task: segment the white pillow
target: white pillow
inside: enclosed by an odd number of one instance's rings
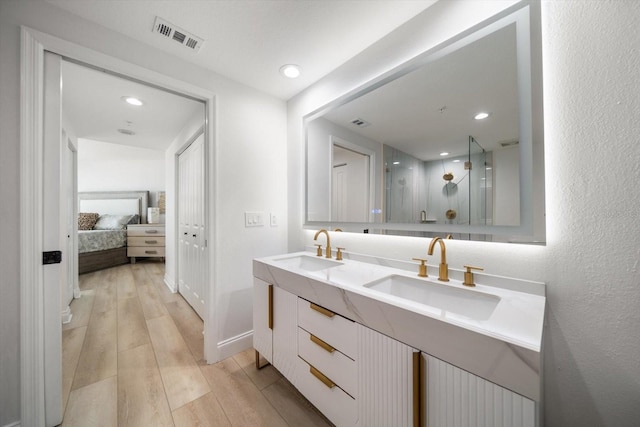
[[[94,230],[124,230],[131,219],[132,219],[133,215],[120,215],[104,214],[99,217],[94,227]]]

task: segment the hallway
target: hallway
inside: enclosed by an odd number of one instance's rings
[[[163,282],[164,264],[156,262],[139,262],[81,275],[80,286],[82,297],[72,302],[73,321],[63,326],[63,384],[64,426],[327,426],[332,425],[314,408],[271,365],[260,370],[255,369],[253,348],[212,365],[206,365],[203,356],[203,322],[180,295],[171,293]]]

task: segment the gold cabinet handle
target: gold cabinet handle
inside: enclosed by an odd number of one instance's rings
[[[332,353],[336,350],[333,347],[321,339],[312,334],[310,334],[310,341],[311,341],[322,348],[326,351],[330,353]]]
[[[269,285],[268,288],[268,327],[273,330],[274,317],[273,314],[273,285]]]
[[[418,427],[422,425],[421,415],[421,377],[422,373],[421,366],[422,365],[421,360],[422,359],[421,352],[413,352],[413,360],[412,358],[413,366],[413,403],[412,401],[413,409],[413,426]]]
[[[310,366],[310,373],[314,376],[329,388],[332,388],[336,386],[336,384],[318,370],[312,366]]]
[[[310,303],[310,308],[330,318],[334,316],[336,314],[331,311],[315,304],[314,303]]]

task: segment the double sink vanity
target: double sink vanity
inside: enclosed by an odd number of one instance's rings
[[[254,260],[254,343],[257,365],[261,355],[284,375],[305,397],[338,426],[443,426],[447,425],[540,426],[542,362],[541,350],[545,307],[545,287],[540,283],[448,268],[443,258],[439,266],[422,267],[414,262],[395,260],[340,251],[340,260],[333,259],[327,236],[327,251],[293,253]],[[445,243],[437,238],[432,241],[429,253],[438,241],[441,246],[441,258],[445,256]]]

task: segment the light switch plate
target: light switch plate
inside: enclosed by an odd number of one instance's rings
[[[276,227],[278,226],[277,217],[275,213],[271,213],[270,216],[270,226],[272,227]]]
[[[264,226],[264,218],[265,216],[263,212],[245,212],[245,227],[260,227]]]

